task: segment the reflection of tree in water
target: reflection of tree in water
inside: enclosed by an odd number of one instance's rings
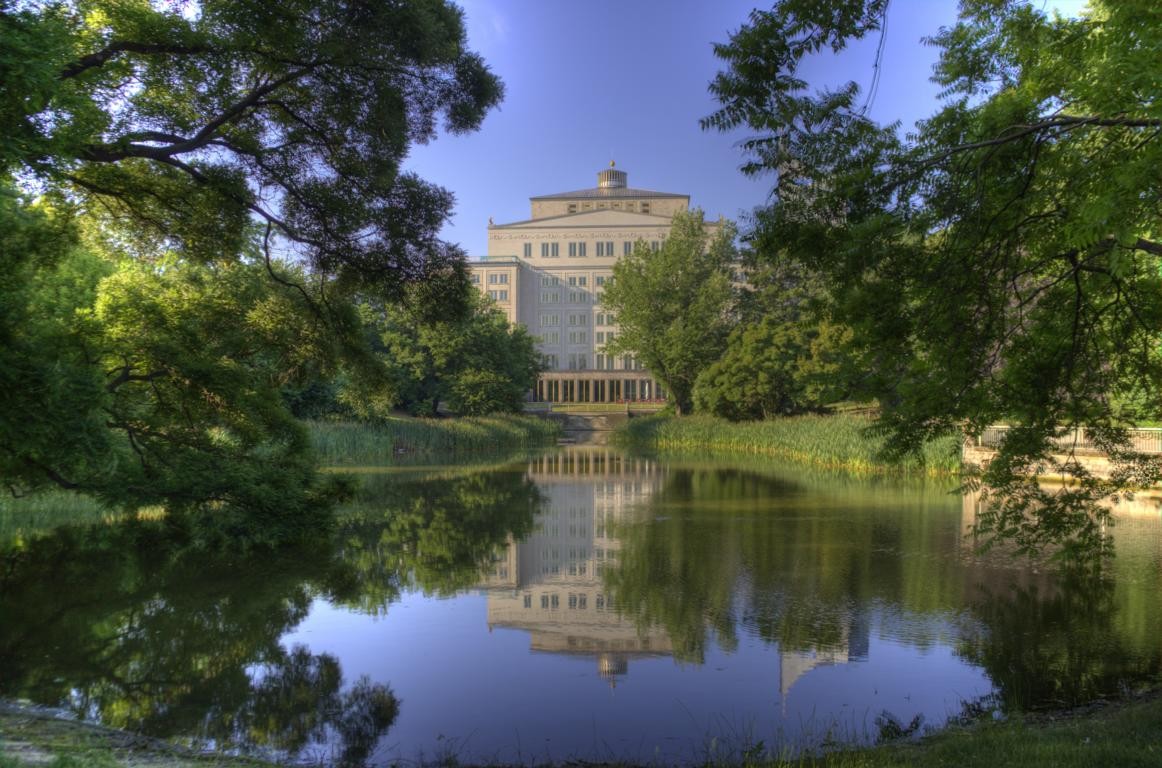
[[[973,602],[973,610],[988,629],[982,636],[962,639],[958,653],[984,668],[998,688],[1005,707],[1016,709],[1073,706],[1107,696],[1119,694],[1123,685],[1156,678],[1162,671],[1162,663],[1156,645],[1156,626],[1145,634],[1125,625],[1124,608],[1113,580],[1068,571],[1054,582],[999,588],[981,587]]]
[[[279,751],[293,757],[316,745],[346,764],[361,764],[394,721],[400,705],[388,687],[363,678],[346,687],[338,659],[299,647],[285,649],[278,640],[306,617],[316,596],[379,613],[412,584],[444,595],[478,580],[481,568],[510,536],[529,532],[541,497],[520,473],[478,473],[449,479],[411,483],[372,481],[340,521],[336,537],[298,548],[240,554],[196,548],[176,525],[138,523],[61,529],[28,544],[0,551],[0,696],[27,699],[111,725],[156,736],[209,741],[224,749]]]
[[[448,595],[478,584],[483,570],[504,550],[510,537],[519,539],[531,533],[535,517],[545,500],[523,471],[495,471],[401,483],[388,476],[368,476],[357,500],[340,515],[338,542],[341,558],[357,575],[361,586],[357,608],[373,613],[383,609],[406,587],[418,587],[431,594]]]
[[[1119,683],[1143,680],[1159,673],[1157,586],[1138,572],[1121,574],[1116,586],[1067,574],[1032,576],[975,559],[960,544],[959,516],[937,514],[939,507],[866,504],[855,494],[804,493],[800,486],[750,471],[694,469],[670,471],[666,486],[648,500],[642,523],[626,523],[616,531],[622,542],[621,565],[605,574],[619,609],[643,626],[660,626],[669,634],[679,657],[701,662],[712,632],[726,649],[734,648],[738,624],[787,651],[847,649],[865,620],[857,614],[875,605],[882,618],[878,631],[922,648],[961,625],[959,645],[963,657],[987,670],[1007,704],[1022,707],[1070,704],[1116,691]],[[1042,587],[1009,588],[1017,577],[1026,582],[1038,577]]]
[[[23,547],[0,552],[0,696],[27,699],[112,725],[157,736],[212,740],[225,749],[282,749],[292,756],[311,744],[333,741],[344,761],[361,762],[394,721],[399,705],[388,687],[360,680],[344,692],[340,666],[334,658],[280,646],[279,637],[306,617],[313,595],[351,582],[333,558],[330,544],[278,553],[251,552],[244,557],[188,548],[180,533],[154,525],[134,524],[60,530]]]

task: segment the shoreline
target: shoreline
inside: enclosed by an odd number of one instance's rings
[[[764,754],[759,746],[745,753],[741,761],[714,763],[723,767],[742,766],[845,768],[918,765],[999,768],[1020,767],[1067,768],[1095,765],[1154,766],[1162,760],[1162,682],[1118,700],[1101,700],[1070,709],[1024,713],[1001,720],[985,719],[943,727],[914,741],[904,740],[793,757]],[[208,768],[272,768],[286,763],[186,749],[155,738],[61,717],[53,710],[0,700],[0,768],[44,767],[53,768]],[[570,765],[635,767],[634,763],[567,761],[556,764],[537,763],[538,768]],[[439,765],[472,768],[453,759]]]

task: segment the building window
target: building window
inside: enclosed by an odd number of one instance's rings
[[[631,241],[623,241],[623,255],[627,256],[632,253],[633,245]]]
[[[604,286],[606,279],[606,277],[600,275],[595,277],[595,281],[597,286]]]
[[[473,273],[470,278],[471,282],[476,285],[480,285],[480,274]]]
[[[499,293],[499,300],[506,302],[508,301],[508,290],[501,290],[497,293]]]
[[[651,241],[650,245],[651,251],[656,252],[660,251],[660,245],[659,241]]]
[[[605,255],[610,257],[614,256],[614,245],[612,241],[605,241]]]
[[[543,304],[556,303],[560,301],[560,292],[551,292],[543,291],[541,294],[541,303]]]
[[[577,256],[577,243],[571,241],[568,245],[568,257],[573,258]]]
[[[602,345],[605,341],[605,333],[599,331],[595,333],[595,342]]]
[[[567,213],[577,213],[577,203],[567,203]]]
[[[568,277],[568,285],[574,288],[577,284],[577,279],[575,276],[572,276]]]
[[[596,369],[601,370],[604,368],[605,355],[600,353],[595,356],[595,365]]]
[[[527,609],[532,608],[532,594],[525,594],[523,597],[523,607]]]
[[[588,362],[586,354],[579,354],[578,359],[578,370],[584,370],[588,369]]]
[[[555,258],[559,257],[559,244],[555,242],[551,244],[551,257]]]
[[[601,257],[605,256],[605,242],[598,242],[596,248],[596,256]]]
[[[584,331],[575,331],[569,333],[569,342],[575,344],[588,343],[588,334]]]
[[[644,214],[650,214],[650,203],[642,201],[641,206],[641,212]]]
[[[560,315],[556,314],[542,314],[540,317],[540,327],[560,326]]]
[[[579,286],[584,287],[587,285],[587,276],[581,276],[577,278]]]
[[[559,357],[555,354],[548,354],[544,356],[546,367],[551,370],[559,370]]]
[[[553,331],[547,333],[543,335],[545,343],[550,344],[560,344],[560,333],[557,331]]]
[[[523,246],[523,252],[524,258],[529,259],[532,257],[532,243],[524,243]]]
[[[615,315],[611,313],[606,315],[606,323],[609,325],[615,325],[616,323]]]

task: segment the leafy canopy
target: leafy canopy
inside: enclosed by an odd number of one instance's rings
[[[441,0],[310,0],[152,3],[145,0],[0,0],[0,438],[0,479],[17,494],[49,483],[80,490],[128,507],[162,503],[172,510],[212,510],[222,532],[272,540],[315,520],[329,493],[316,477],[307,439],[281,402],[280,390],[331,377],[340,367],[368,379],[378,373],[354,310],[358,300],[408,301],[418,317],[438,306],[445,317],[462,315],[469,295],[462,252],[436,237],[453,201],[449,193],[400,169],[410,145],[434,138],[438,125],[453,133],[475,129],[502,94],[501,84],[466,44],[461,10]]]
[[[476,291],[468,299],[468,312],[464,317],[428,320],[419,312],[404,306],[391,306],[373,312],[367,307],[368,327],[375,338],[371,341],[388,376],[390,407],[400,407],[414,414],[436,415],[442,406],[459,415],[482,415],[491,413],[520,411],[527,392],[532,389],[542,368],[542,359],[531,336],[522,325],[512,325],[501,310]]]
[[[1121,428],[1148,403],[1160,407],[1162,302],[1159,174],[1162,157],[1162,58],[1162,7],[1150,0],[1096,1],[1082,18],[1047,17],[1035,4],[1010,0],[967,0],[956,25],[939,31],[928,41],[941,49],[933,79],[944,88],[941,107],[905,138],[896,125],[878,125],[867,116],[866,101],[854,83],[812,92],[800,72],[806,57],[882,31],[888,0],[784,0],[751,15],[748,24],[715,50],[726,66],[710,86],[722,107],[702,122],[707,129],[749,128],[747,173],[777,175],[771,204],[756,213],[756,237],[770,259],[794,258],[819,274],[829,290],[836,320],[852,328],[866,370],[865,391],[884,405],[883,421],[897,450],[909,450],[937,433],[965,426],[972,433],[997,420],[1017,425],[984,479],[999,491],[980,525],[1034,550],[1053,540],[1095,545],[1108,514],[1091,503],[1103,494],[1159,479],[1159,463],[1130,452]],[[1061,440],[1082,426],[1119,464],[1111,482],[1095,479],[1076,460],[1059,458]],[[1074,490],[1057,494],[1039,488],[1028,475],[1060,472],[1080,481]]]
[[[704,224],[702,211],[676,214],[668,237],[655,252],[643,241],[637,241],[631,254],[620,259],[613,267],[612,281],[607,282],[601,301],[603,308],[616,314],[620,331],[613,342],[605,344],[604,352],[611,355],[633,354],[669,391],[680,415],[691,411],[693,386],[700,372],[718,358],[731,328],[735,296],[731,277],[737,261],[734,225],[725,221],[711,227]]]

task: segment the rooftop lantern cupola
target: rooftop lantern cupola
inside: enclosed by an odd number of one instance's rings
[[[615,169],[615,162],[611,160],[609,168],[603,170],[598,173],[598,189],[606,189],[627,188],[627,172]]]

